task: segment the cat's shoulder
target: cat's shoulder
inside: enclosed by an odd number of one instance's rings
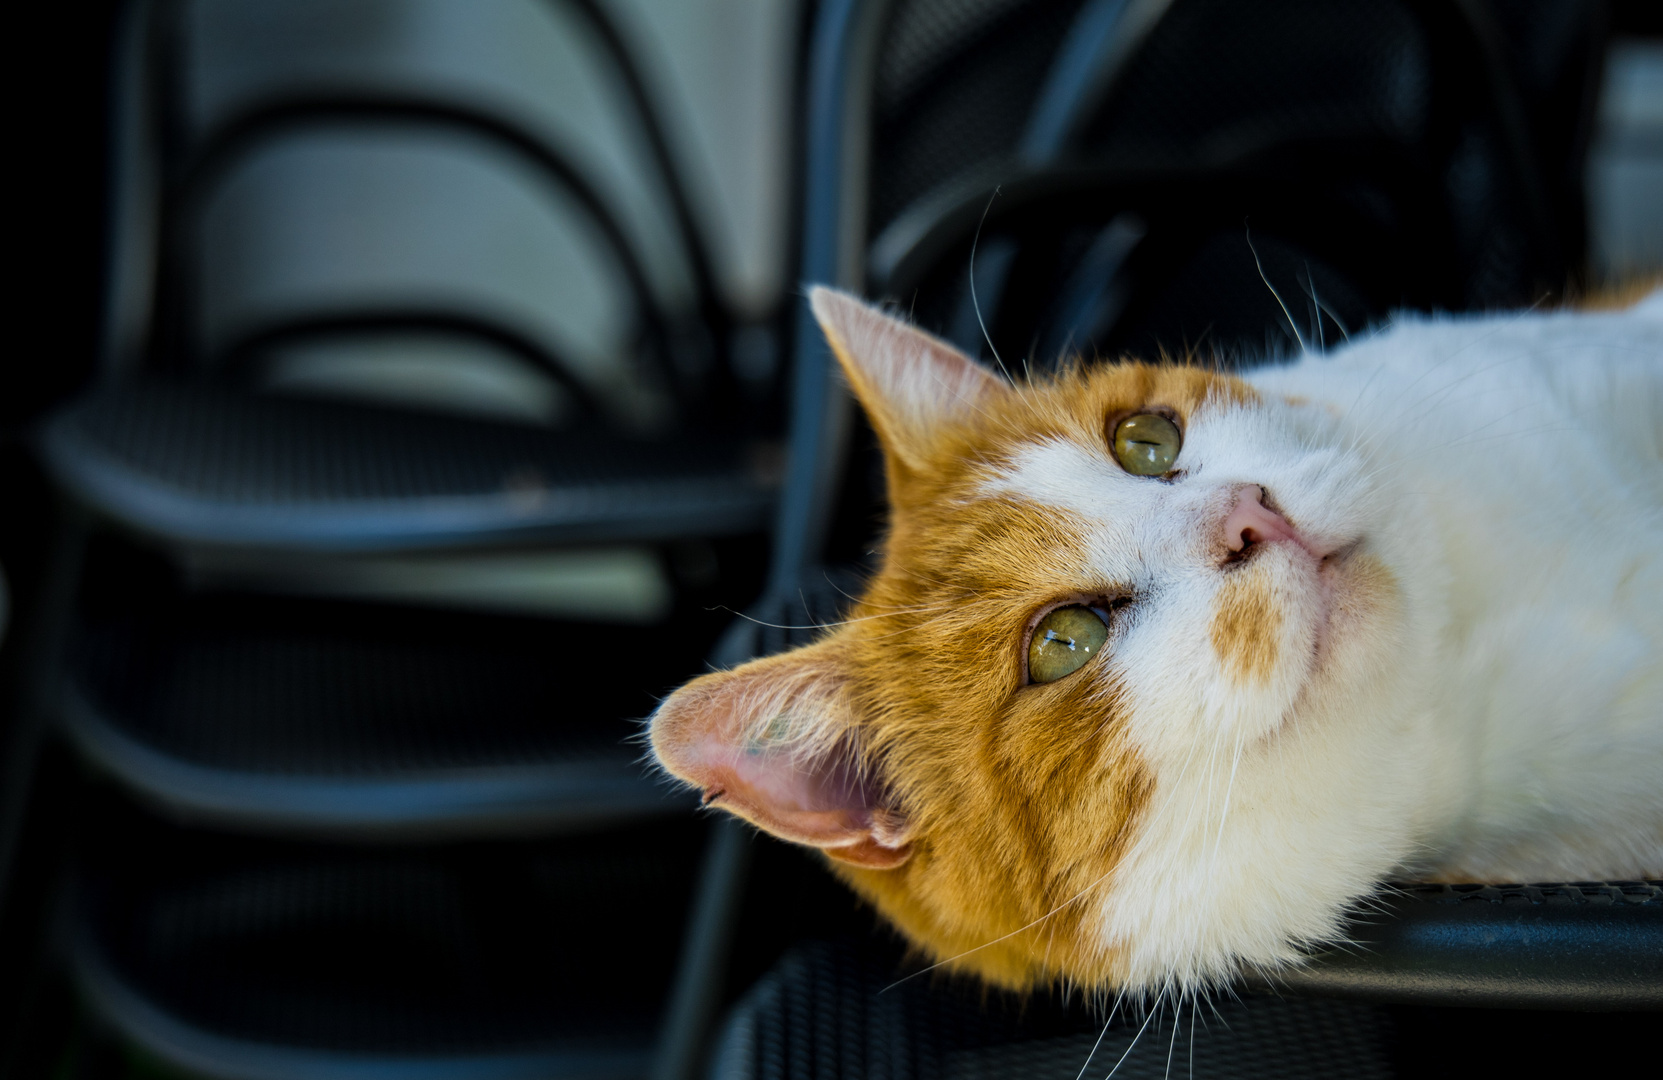
[[[1398,313],[1374,331],[1336,350],[1333,359],[1344,362],[1417,364],[1428,363],[1466,367],[1485,360],[1543,356],[1567,362],[1608,353],[1634,358],[1659,359],[1656,349],[1663,345],[1663,291],[1662,287],[1624,309],[1568,307],[1471,314],[1423,313]]]
[[[1362,384],[1411,380],[1428,390],[1461,384],[1475,390],[1484,386],[1582,397],[1582,390],[1615,383],[1663,386],[1663,287],[1625,308],[1592,310],[1579,308],[1455,315],[1449,314],[1399,313],[1327,354],[1309,353],[1288,364],[1254,371],[1247,380],[1264,392],[1320,398],[1341,394]]]

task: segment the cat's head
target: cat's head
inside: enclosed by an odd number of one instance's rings
[[[1351,772],[1374,745],[1349,707],[1378,696],[1401,638],[1402,599],[1394,572],[1369,541],[1378,516],[1363,453],[1343,445],[1324,409],[1264,398],[1241,380],[1191,366],[1128,364],[1081,367],[1016,388],[939,340],[846,296],[818,288],[811,303],[884,447],[892,511],[882,564],[848,618],[812,645],[694,680],[665,701],[652,720],[652,746],[663,765],[719,806],[780,837],[823,849],[846,879],[933,957],[1011,987],[1062,977],[1088,986],[1188,984],[1225,977],[1242,961],[1273,963],[1334,928],[1339,908],[1402,855],[1390,835],[1370,833],[1370,814],[1391,814]]]

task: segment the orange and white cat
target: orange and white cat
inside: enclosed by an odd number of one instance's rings
[[[1190,989],[1253,967],[1296,963],[1303,947],[1338,934],[1346,907],[1391,877],[1503,881],[1632,878],[1663,873],[1663,291],[1627,311],[1402,320],[1333,354],[1235,377],[1186,366],[1088,365],[1014,387],[944,343],[843,294],[816,288],[811,304],[885,448],[892,513],[881,565],[850,617],[812,645],[694,680],[667,700],[652,718],[651,742],[662,765],[720,806],[783,838],[824,849],[844,878],[936,959],[1012,988],[1062,978],[1083,986]]]

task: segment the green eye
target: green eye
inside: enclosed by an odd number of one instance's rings
[[[1116,426],[1113,438],[1113,447],[1116,458],[1127,471],[1135,475],[1152,476],[1163,475],[1171,470],[1182,446],[1182,436],[1176,424],[1165,416],[1152,413],[1139,413],[1126,418]]]
[[[1050,683],[1076,671],[1101,649],[1107,638],[1108,629],[1103,617],[1089,607],[1072,605],[1055,609],[1043,617],[1035,628],[1029,646],[1029,676],[1033,683]]]

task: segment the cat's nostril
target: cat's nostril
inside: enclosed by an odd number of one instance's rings
[[[1224,539],[1227,549],[1234,554],[1240,554],[1253,544],[1279,540],[1298,540],[1297,533],[1285,518],[1265,505],[1266,492],[1260,485],[1246,485],[1239,490],[1234,504],[1224,523]]]

